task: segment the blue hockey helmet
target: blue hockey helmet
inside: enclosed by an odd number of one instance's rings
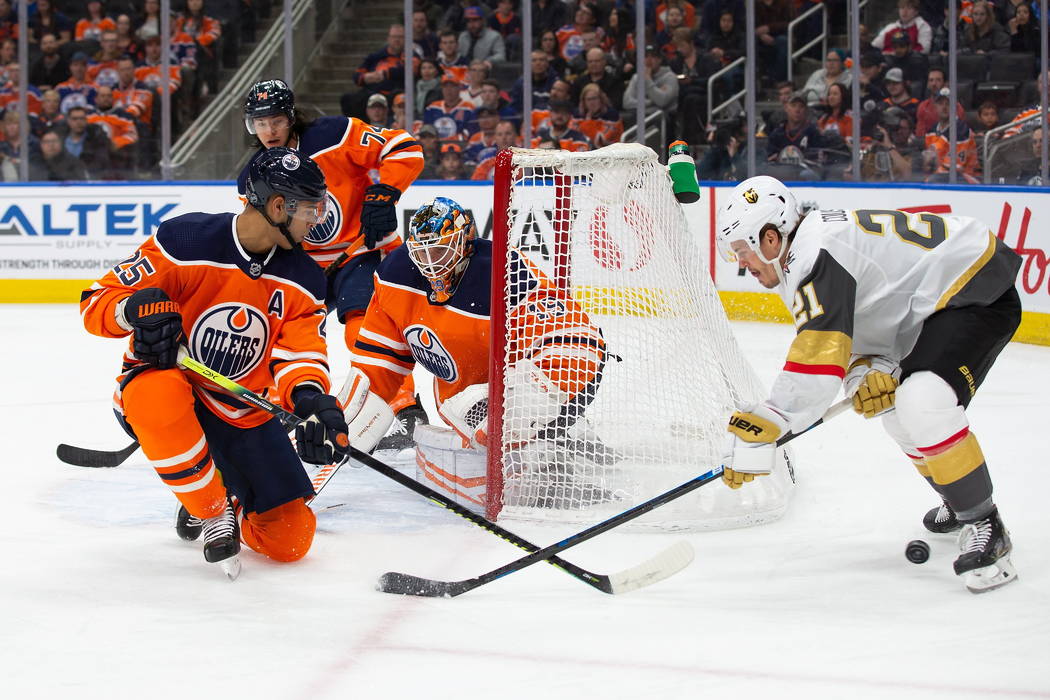
[[[325,177],[319,166],[309,157],[293,149],[285,147],[276,147],[259,152],[249,164],[246,186],[246,198],[251,206],[266,214],[266,205],[273,196],[280,195],[285,198],[285,207],[291,217],[305,220],[314,225],[324,220],[326,214],[327,192]]]

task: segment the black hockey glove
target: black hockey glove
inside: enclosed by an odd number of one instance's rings
[[[399,188],[380,183],[370,186],[365,190],[361,216],[361,231],[365,240],[365,248],[374,249],[379,241],[397,229],[398,224],[396,208],[395,206],[401,195]]]
[[[143,362],[161,369],[175,368],[178,349],[184,335],[180,310],[178,304],[170,299],[161,288],[145,288],[135,292],[126,300],[123,310],[125,319],[133,330],[133,350],[136,357]]]
[[[295,414],[305,420],[296,426],[297,452],[302,460],[312,464],[325,464],[342,461],[348,451],[348,427],[343,414],[334,395],[322,394],[314,388],[305,387],[296,389],[293,396]]]

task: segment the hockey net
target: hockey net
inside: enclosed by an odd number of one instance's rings
[[[595,523],[644,501],[717,466],[725,444],[727,415],[738,404],[760,400],[764,394],[755,373],[741,354],[713,284],[697,234],[689,230],[666,171],[652,150],[640,145],[618,144],[590,152],[513,149],[501,153],[497,164],[494,202],[492,331],[487,516],[562,522]],[[524,426],[550,420],[550,408],[519,400],[536,392],[514,391],[523,374],[512,369],[507,339],[528,330],[508,326],[536,316],[513,313],[524,277],[509,264],[508,245],[520,252],[580,305],[605,339],[608,355],[596,387],[579,400],[583,417],[556,420],[540,437],[523,445],[514,439]],[[714,483],[634,521],[644,529],[716,529],[762,523],[782,515],[794,485],[788,457],[781,451],[775,472],[735,491]]]

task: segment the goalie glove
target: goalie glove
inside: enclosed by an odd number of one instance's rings
[[[727,428],[729,432],[723,453],[723,482],[731,488],[736,489],[753,480],[756,475],[770,474],[776,462],[776,441],[788,431],[788,424],[784,417],[764,403],[752,406],[743,406],[730,416]]]
[[[866,418],[873,418],[893,408],[895,401],[895,391],[899,383],[900,369],[897,363],[883,356],[872,356],[854,355],[843,382],[845,395],[852,398],[854,411]]]
[[[464,440],[464,446],[468,445],[475,449],[483,449],[487,447],[488,395],[488,385],[483,383],[469,386],[460,392],[450,397],[441,404],[439,412]]]
[[[370,390],[370,380],[360,369],[352,368],[337,397],[338,404],[342,409],[347,425],[349,444],[362,452],[370,453],[386,434],[395,417],[392,410],[386,401]]]

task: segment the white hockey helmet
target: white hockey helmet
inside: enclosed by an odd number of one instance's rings
[[[756,176],[740,182],[726,197],[718,212],[716,226],[716,239],[719,253],[726,261],[735,262],[738,258],[733,244],[742,241],[765,263],[773,263],[762,254],[759,242],[762,229],[770,223],[785,237],[793,232],[801,217],[800,208],[795,198],[783,183],[771,176]]]

